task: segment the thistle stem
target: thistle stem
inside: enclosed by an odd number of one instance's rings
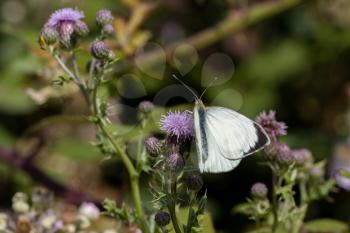
[[[278,179],[277,177],[273,172],[272,177],[272,189],[273,187],[272,194],[272,201],[273,219],[272,232],[275,233],[278,225],[278,208],[277,191]]]
[[[171,183],[171,191],[172,199],[169,204],[168,207],[171,219],[174,229],[175,232],[178,233],[182,233],[182,232],[179,226],[176,214],[176,196],[177,190],[176,185],[177,187],[177,182],[175,181]]]
[[[143,209],[142,204],[139,186],[139,175],[130,159],[125,152],[125,151],[115,140],[103,121],[98,118],[97,126],[101,132],[105,135],[113,147],[116,153],[119,155],[129,174],[130,180],[130,185],[132,196],[140,226],[142,232],[148,232],[145,221],[145,217]],[[92,94],[92,101],[91,101],[88,89],[83,81],[80,77],[77,64],[76,59],[74,52],[71,53],[72,59],[73,72],[67,67],[58,54],[52,54],[64,71],[68,75],[73,78],[75,82],[79,87],[85,98],[86,102],[90,108],[93,115],[96,116],[100,116],[99,108],[97,100],[97,93],[100,82],[98,78],[94,84]],[[93,75],[93,71],[89,74]],[[90,76],[90,80],[94,77]]]
[[[114,139],[112,135],[109,131],[102,120],[98,120],[97,125],[101,131],[108,139],[116,152],[117,152],[125,166],[129,174],[131,191],[137,215],[140,225],[142,232],[147,232],[145,221],[144,213],[142,205],[140,192],[139,185],[139,175],[130,159],[122,148]],[[93,113],[98,116],[99,114],[99,110],[97,100],[97,91],[99,84],[98,80],[95,84],[92,95],[93,96],[92,109]]]
[[[80,90],[89,106],[91,105],[91,101],[86,87],[80,78],[78,73],[77,72],[77,71],[72,72],[66,65],[62,60],[58,54],[53,54],[54,57],[60,66],[63,70],[69,77],[73,78],[75,83],[79,86]],[[76,56],[72,57],[73,67],[75,67],[74,69],[78,70],[76,61],[75,57]]]

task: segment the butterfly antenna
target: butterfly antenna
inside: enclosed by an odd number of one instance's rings
[[[206,92],[208,88],[212,86],[215,81],[217,81],[218,78],[216,76],[209,84],[202,93],[199,98],[200,100]]]
[[[200,99],[197,94],[196,94],[192,88],[191,88],[180,79],[174,74],[172,75],[174,79],[175,79],[180,83],[193,94],[196,99]]]

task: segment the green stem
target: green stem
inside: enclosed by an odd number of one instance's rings
[[[278,179],[274,173],[272,175],[273,182],[272,183],[272,189],[273,187],[272,194],[272,201],[273,219],[272,232],[275,233],[278,225],[278,208],[277,191],[278,183],[277,179]]]
[[[146,228],[144,211],[143,210],[141,198],[139,186],[139,175],[130,159],[122,148],[114,139],[112,135],[107,128],[103,122],[99,120],[97,124],[102,133],[108,138],[113,147],[120,157],[127,170],[129,174],[131,191],[137,215],[140,225],[142,232],[147,232],[147,228]],[[97,91],[99,82],[98,80],[95,84],[92,95],[93,96],[92,109],[93,113],[98,116],[99,112],[97,100]]]
[[[84,84],[80,78],[78,73],[76,72],[78,71],[71,72],[69,68],[67,67],[58,54],[53,54],[54,57],[59,64],[60,66],[69,77],[73,78],[75,83],[79,86],[80,90],[89,106],[91,105],[91,102],[90,97],[86,88]],[[75,67],[74,69],[78,70],[76,62],[75,56],[72,55],[73,67]]]
[[[171,195],[172,197],[170,202],[168,206],[169,211],[171,219],[174,229],[176,233],[182,233],[182,232],[179,226],[176,214],[176,199],[177,187],[176,189],[177,184],[175,180],[174,182],[171,183]]]
[[[98,127],[101,131],[107,138],[117,153],[120,157],[123,163],[128,171],[130,179],[130,184],[133,200],[135,207],[141,230],[146,233],[148,231],[146,227],[144,211],[143,211],[141,198],[139,186],[139,175],[130,159],[125,152],[125,151],[114,139],[111,133],[105,125],[103,121],[99,119],[97,123]],[[79,87],[84,96],[86,101],[88,105],[91,109],[93,115],[98,116],[100,115],[97,100],[97,92],[100,82],[97,80],[93,88],[92,97],[92,102],[90,99],[89,91],[84,83],[80,77],[76,60],[74,52],[71,52],[72,60],[73,72],[69,69],[59,56],[58,54],[52,54],[57,61],[61,67],[70,77],[74,78],[75,82]],[[90,76],[91,80],[94,77]]]
[[[187,222],[186,231],[187,232],[189,233],[191,229],[191,214],[193,206],[194,201],[196,197],[195,192],[191,191],[190,192],[190,199],[189,203],[188,216]]]

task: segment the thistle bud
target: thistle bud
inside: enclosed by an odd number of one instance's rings
[[[154,108],[154,106],[152,102],[148,101],[142,101],[138,106],[138,110],[142,113],[147,114],[151,112]]]
[[[114,18],[111,12],[111,11],[104,9],[99,11],[98,11],[96,15],[96,21],[98,25],[102,27],[108,24],[111,24],[113,22]]]
[[[178,172],[179,171],[180,171],[184,168],[185,164],[184,160],[180,154],[178,153],[171,153],[166,160],[167,167],[172,171]]]
[[[153,156],[156,156],[160,154],[162,150],[162,144],[157,138],[153,137],[150,137],[145,140],[145,146],[148,153]]]
[[[77,35],[82,37],[86,36],[89,32],[89,29],[86,23],[82,21],[78,21],[74,26],[74,30]]]
[[[203,184],[203,181],[201,176],[197,174],[192,174],[186,177],[186,182],[187,188],[193,191],[198,191],[202,188]]]
[[[251,194],[253,197],[262,198],[266,197],[266,196],[268,192],[268,190],[265,184],[263,183],[255,183],[251,188]]]
[[[165,226],[169,224],[170,222],[170,216],[167,212],[161,211],[159,212],[155,215],[155,221],[157,224],[157,225],[161,226]]]
[[[41,35],[47,45],[51,45],[55,43],[57,43],[56,42],[58,38],[58,34],[57,30],[53,28],[48,26],[44,26],[41,32]]]
[[[113,52],[107,47],[106,43],[100,40],[97,40],[93,42],[91,46],[91,52],[93,56],[97,59],[104,60],[112,59],[114,56]]]
[[[106,35],[113,36],[115,32],[114,28],[111,24],[107,24],[105,25],[104,25],[102,29],[102,33]]]

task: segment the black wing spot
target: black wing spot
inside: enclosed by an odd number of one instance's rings
[[[270,140],[266,134],[260,126],[255,123],[254,122],[254,126],[257,134],[258,140],[253,147],[248,150],[245,154],[249,155],[250,154],[255,152],[261,149],[268,144]]]
[[[202,144],[203,154],[202,152],[203,157],[203,161],[206,161],[208,157],[208,145],[206,132],[205,127],[206,123],[206,119],[205,115],[206,115],[205,109],[201,108],[198,108],[199,123],[200,131],[200,135]]]

